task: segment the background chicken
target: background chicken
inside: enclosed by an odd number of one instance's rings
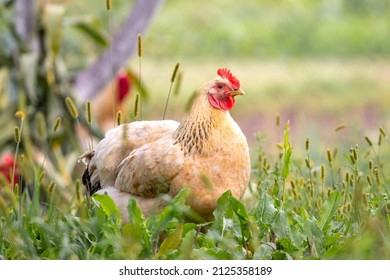
[[[167,194],[173,198],[183,187],[189,188],[190,194],[186,202],[195,211],[207,219],[211,218],[219,197],[229,189],[236,198],[241,198],[248,184],[250,172],[250,159],[247,141],[240,128],[231,117],[228,111],[232,109],[235,103],[235,96],[244,94],[240,87],[240,83],[231,73],[228,69],[219,69],[217,73],[219,77],[205,84],[199,89],[189,114],[182,123],[170,120],[158,121],[140,121],[121,125],[109,131],[96,147],[95,151],[84,156],[88,164],[83,176],[83,182],[91,195],[95,192],[106,193],[111,196],[117,205],[125,221],[128,217],[127,204],[129,198],[135,197],[145,216],[155,213],[161,209],[165,204],[162,194]]]

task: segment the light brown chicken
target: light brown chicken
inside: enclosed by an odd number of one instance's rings
[[[95,150],[84,157],[89,163],[83,177],[83,181],[90,193],[106,193],[112,197],[119,209],[124,221],[128,220],[127,203],[129,198],[134,197],[137,201],[145,216],[158,212],[165,204],[162,194],[166,194],[173,197],[185,186],[190,190],[190,194],[186,202],[192,209],[207,219],[211,218],[219,197],[227,190],[231,190],[233,196],[240,200],[248,184],[250,172],[250,159],[247,141],[241,130],[228,112],[235,105],[235,96],[244,94],[240,87],[239,81],[226,69],[219,69],[216,73],[220,76],[205,84],[199,89],[189,114],[180,124],[173,120],[153,121],[139,121],[121,125],[107,132],[104,139],[100,141]]]

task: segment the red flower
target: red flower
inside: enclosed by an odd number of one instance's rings
[[[1,159],[0,164],[0,174],[4,176],[10,184],[12,182],[11,175],[13,169],[14,163],[14,158],[12,154],[4,154]],[[18,183],[18,176],[19,178],[18,172],[19,174],[17,165],[15,168],[14,181],[15,184]]]

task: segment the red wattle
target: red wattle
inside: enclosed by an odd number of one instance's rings
[[[208,97],[209,103],[216,109],[224,110],[228,111],[232,109],[235,103],[235,99],[232,96],[228,95],[227,95],[221,99],[217,99],[213,94],[210,94]]]
[[[222,109],[228,111],[232,109],[235,103],[235,99],[231,96],[229,95],[219,101],[220,105]]]

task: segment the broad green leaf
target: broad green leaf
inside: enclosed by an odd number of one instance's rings
[[[231,197],[231,192],[230,190],[226,192],[218,199],[217,206],[213,213],[214,215],[215,221],[213,226],[222,229],[224,226],[224,220],[226,219],[230,219],[232,218],[234,213],[232,207],[231,207],[229,198]]]
[[[128,252],[129,258],[136,259],[140,257],[146,257],[152,254],[152,244],[149,232],[146,226],[145,219],[143,216],[140,208],[137,204],[135,199],[131,198],[128,202],[129,223],[124,226],[122,230],[123,239],[122,241],[122,245],[125,251]]]
[[[274,201],[272,197],[266,192],[263,192],[256,208],[255,217],[258,220],[263,222],[264,223],[268,224],[272,223],[276,215],[277,211],[277,210],[274,205]]]
[[[188,205],[185,204],[187,198],[190,192],[188,188],[183,188],[168,204],[160,213],[151,217],[147,219],[146,223],[152,235],[154,240],[157,240],[160,233],[168,227],[172,219],[176,219],[180,221],[184,221],[184,217],[187,215],[191,215],[191,211]]]
[[[271,259],[272,253],[276,251],[276,246],[274,243],[270,242],[265,242],[258,247],[254,254],[253,259]]]
[[[116,205],[110,196],[106,194],[94,194],[92,197],[92,199],[98,202],[107,217],[112,217],[112,215],[114,215],[118,223],[121,223],[121,218],[120,213]]]
[[[145,221],[145,219],[140,208],[137,204],[136,200],[134,198],[130,198],[128,202],[128,208],[129,220],[130,224],[135,225],[142,225]]]
[[[277,214],[274,221],[273,226],[276,236],[280,238],[286,237],[289,238],[291,237],[291,232],[287,216],[286,212],[282,209],[280,209]]]
[[[149,231],[146,226],[146,221],[139,206],[137,204],[135,198],[130,198],[128,204],[129,220],[129,224],[124,227],[124,233],[130,233],[138,240],[142,240],[144,248],[147,250],[151,250],[152,245],[151,244],[150,235]],[[126,229],[125,227],[127,226],[130,228]]]
[[[251,238],[251,232],[249,226],[249,217],[247,212],[243,204],[238,200],[232,196],[231,195],[229,199],[234,212],[237,216],[238,217],[240,222],[242,236],[246,239],[242,241],[244,242],[248,242]]]
[[[249,226],[249,218],[245,208],[242,203],[232,196],[231,191],[227,191],[220,197],[218,201],[216,210],[214,212],[215,222],[214,220],[213,228],[220,232],[223,237],[226,230],[234,232],[236,237],[242,239],[241,245],[249,240],[251,237]]]
[[[191,229],[191,230],[187,232],[183,238],[180,248],[180,259],[191,259],[192,252],[194,245],[195,238],[197,233],[195,229]]]
[[[325,245],[325,241],[323,232],[321,230],[318,226],[316,222],[311,219],[307,219],[304,223],[303,228],[303,234],[306,235],[306,241],[309,242],[309,246],[311,246],[311,256],[314,257],[318,257],[323,250]]]
[[[342,200],[341,193],[337,190],[333,190],[330,194],[328,198],[325,202],[323,207],[322,207],[320,211],[318,225],[321,230],[324,230],[330,223],[337,211],[340,206]]]
[[[174,250],[179,247],[180,244],[182,240],[183,226],[183,224],[179,224],[173,234],[166,238],[162,243],[159,251],[156,256],[157,258],[161,258],[167,255]]]
[[[296,224],[292,224],[291,226],[290,224],[291,235],[291,239],[294,243],[297,246],[301,248],[305,241],[303,236],[302,233],[299,228],[301,228]]]
[[[281,238],[279,239],[278,239],[277,243],[278,249],[280,246],[282,250],[285,251],[290,254],[294,252],[300,250],[293,244],[289,238]]]

